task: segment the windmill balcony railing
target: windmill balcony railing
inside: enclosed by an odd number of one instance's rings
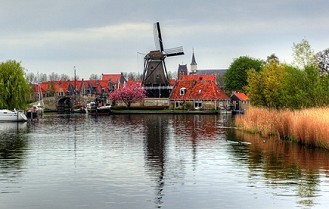
[[[156,89],[173,89],[173,86],[145,86],[141,88],[147,90]]]

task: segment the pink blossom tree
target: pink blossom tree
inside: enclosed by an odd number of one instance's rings
[[[126,108],[130,108],[131,104],[135,102],[140,101],[144,98],[146,97],[146,93],[144,89],[143,90],[140,86],[133,84],[123,88],[117,89],[109,94],[109,98],[113,101],[115,102],[118,101],[122,101],[128,107]]]

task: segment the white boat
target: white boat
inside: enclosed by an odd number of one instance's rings
[[[3,110],[0,110],[0,122],[22,122],[27,121],[27,117],[26,116],[23,112],[15,110],[13,111],[5,109],[1,109]]]
[[[0,125],[0,136],[1,138],[1,134],[6,133],[16,133],[18,131],[23,131],[27,129],[27,123],[25,122],[21,123],[5,122],[1,122]]]

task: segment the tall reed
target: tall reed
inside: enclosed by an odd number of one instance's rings
[[[329,108],[315,108],[291,111],[293,110],[271,110],[263,108],[250,107],[243,116],[242,114],[236,118],[236,125],[244,130],[260,134],[263,136],[276,135],[280,138],[294,140],[300,143],[329,149]]]

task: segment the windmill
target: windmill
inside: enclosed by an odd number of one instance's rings
[[[156,96],[154,97],[169,96],[168,90],[169,82],[167,71],[165,63],[165,57],[171,57],[176,56],[184,54],[182,46],[174,48],[169,49],[165,49],[164,50],[159,21],[154,24],[154,38],[155,42],[156,50],[150,51],[144,58],[144,70],[142,78],[142,83],[147,91],[149,97]],[[160,90],[161,89],[165,91],[167,88],[167,93],[165,92],[161,93]]]

